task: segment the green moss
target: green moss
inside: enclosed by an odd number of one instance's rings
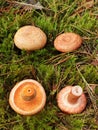
[[[98,97],[97,86],[95,91],[88,91],[91,84],[98,86],[98,66],[91,63],[96,60],[98,49],[98,34],[97,5],[96,1],[89,9],[85,5],[86,3],[80,0],[60,0],[62,1],[54,0],[40,0],[41,4],[45,7],[43,10],[38,10],[26,11],[25,9],[18,6],[9,5],[6,1],[2,0],[0,2],[0,130],[35,130],[81,130],[87,130],[85,129],[94,130],[98,130],[98,123],[97,118],[98,116],[98,112],[94,109],[96,104],[98,109]],[[47,96],[47,100],[46,104],[44,108],[41,112],[36,115],[32,116],[21,116],[12,110],[9,104],[8,100],[10,91],[16,83],[22,80],[28,78],[38,80],[42,84],[45,89]],[[58,92],[67,85],[80,85],[84,90],[86,94],[88,102],[85,110],[80,114],[68,115],[60,111],[57,105],[56,98]],[[47,42],[46,46],[42,49],[38,50],[28,53],[23,50],[19,50],[14,44],[13,38],[15,33],[20,27],[25,25],[34,25],[41,28],[45,32],[47,36]],[[83,39],[83,43],[81,47],[76,50],[76,51],[68,53],[61,53],[57,51],[54,47],[53,43],[56,36],[66,31],[71,32],[75,32],[81,35]],[[91,101],[94,97],[94,102]]]

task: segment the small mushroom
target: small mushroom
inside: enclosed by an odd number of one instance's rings
[[[70,52],[71,52],[75,50],[80,47],[82,43],[82,39],[80,35],[70,32],[65,33],[59,35],[59,37],[58,35],[54,41],[54,46],[58,51],[63,52],[67,52],[65,53]]]
[[[46,100],[46,96],[45,91],[41,84],[36,81],[37,80],[29,79],[25,79],[27,80],[23,80],[16,84],[11,91],[9,96],[9,100],[10,106],[11,106],[13,110],[22,115],[33,115],[37,113],[42,110],[45,105]]]
[[[40,49],[44,47],[47,41],[47,38],[45,33],[39,28],[34,26],[28,25],[26,26],[24,26],[19,29],[16,33],[14,37],[14,42],[17,48],[18,48],[22,50],[31,51]]]
[[[67,86],[65,87],[58,93],[57,98],[58,107],[64,112],[69,114],[73,114],[80,113],[85,109],[87,101],[84,93],[83,92],[82,88],[79,86],[73,86],[75,87],[71,86]]]

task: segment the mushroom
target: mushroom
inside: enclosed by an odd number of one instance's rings
[[[85,109],[87,101],[86,98],[85,94],[83,92],[82,88],[79,86],[67,86],[65,87],[58,93],[57,98],[58,107],[64,112],[69,114],[73,114],[80,113]]]
[[[62,52],[66,52],[67,54],[67,52],[71,52],[75,50],[80,47],[82,43],[82,39],[80,35],[70,32],[66,32],[68,33],[64,33],[57,36],[54,41],[54,46],[58,51]]]
[[[47,41],[47,39],[46,34],[39,28],[34,26],[28,25],[26,26],[24,26],[19,29],[14,36],[14,42],[17,48],[21,49],[22,50],[31,51],[40,49],[44,47]]]
[[[42,110],[45,105],[46,100],[46,96],[45,91],[41,84],[35,80],[31,79],[25,79],[27,80],[23,80],[16,84],[11,91],[9,97],[9,103],[13,110],[22,115],[33,115],[37,113]]]

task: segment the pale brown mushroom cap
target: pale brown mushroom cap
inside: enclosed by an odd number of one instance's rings
[[[42,110],[45,105],[46,101],[46,96],[45,91],[41,84],[34,80],[30,79],[26,79],[26,80],[21,81],[15,85],[11,91],[9,96],[9,100],[10,106],[11,106],[13,110],[22,115],[33,115],[37,113]]]
[[[85,109],[87,102],[86,98],[84,93],[82,93],[80,97],[77,99],[76,103],[72,103],[70,101],[69,103],[68,96],[72,89],[72,86],[67,86],[65,87],[58,93],[57,98],[58,107],[64,112],[69,114],[73,114],[80,113]],[[78,97],[78,94],[77,95]]]
[[[47,41],[47,39],[46,35],[40,28],[33,26],[27,25],[29,26],[24,26],[19,29],[16,33],[14,37],[14,42],[17,47],[18,48],[22,50],[31,51],[40,49],[44,47]]]
[[[82,39],[79,35],[74,33],[69,32],[67,33],[60,34],[59,37],[58,35],[54,41],[54,46],[58,51],[63,52],[71,52],[75,50],[80,47],[82,43]]]

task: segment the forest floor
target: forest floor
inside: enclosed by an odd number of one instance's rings
[[[59,0],[40,0],[41,5],[43,5],[43,9],[35,9],[27,4],[24,5],[20,4],[26,1],[18,1],[17,5],[14,0],[0,0],[0,130],[98,130],[98,4],[97,0]],[[24,116],[20,115],[13,111],[9,104],[9,95],[11,90],[15,84],[24,79],[34,79],[41,83],[44,88],[46,92],[47,97],[47,101],[45,106],[43,110],[39,113],[35,115],[31,116]],[[63,112],[58,108],[56,98],[57,94],[61,89],[68,85],[79,85],[82,87],[85,94],[87,98],[87,104],[85,109],[82,113],[69,115]],[[47,43],[45,47],[39,50],[33,51],[29,53],[23,50],[18,49],[14,44],[13,38],[17,30],[24,25],[33,25],[38,27],[42,29],[46,33],[47,37]],[[64,32],[73,32],[79,34],[83,39],[83,43],[80,48],[72,52],[64,53],[57,51],[54,47],[53,43],[56,36]]]

